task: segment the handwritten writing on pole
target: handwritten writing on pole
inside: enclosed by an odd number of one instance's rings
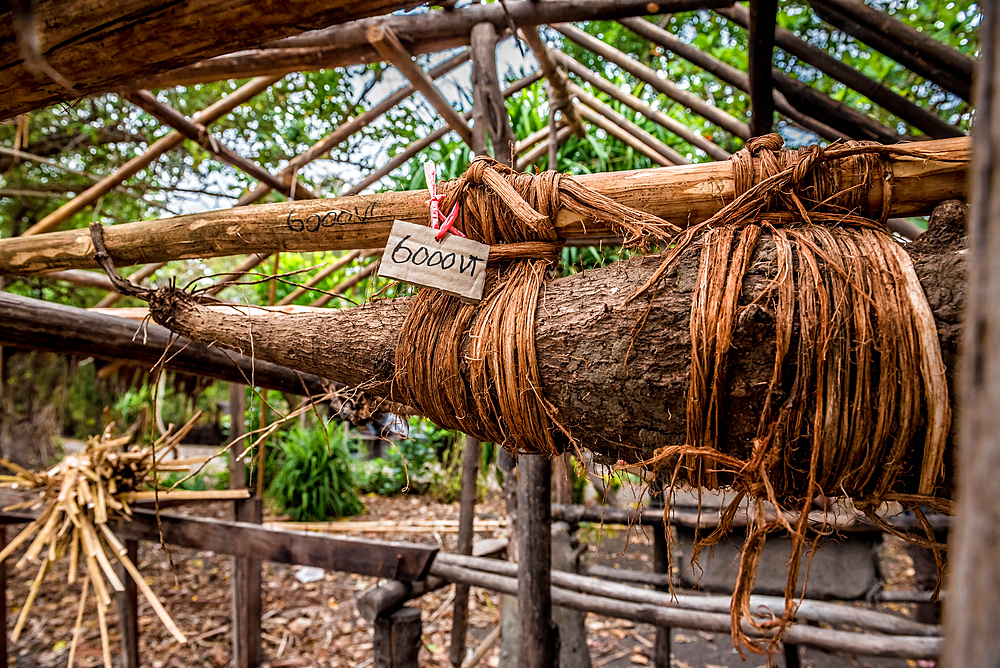
[[[478,302],[482,297],[489,246],[467,239],[448,234],[440,242],[435,239],[437,231],[429,227],[396,220],[385,248],[378,275],[425,287],[436,289],[455,296],[466,302]]]
[[[359,211],[357,206],[353,207],[353,211],[341,210],[334,210],[323,213],[312,213],[307,215],[297,214],[294,208],[290,210],[286,218],[286,225],[292,232],[316,232],[325,227],[332,227],[338,223],[364,223],[372,216],[376,205],[374,201]]]

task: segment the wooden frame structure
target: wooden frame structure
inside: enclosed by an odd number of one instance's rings
[[[133,35],[122,16],[105,24],[99,36],[121,52],[143,57],[118,59],[101,71],[85,72],[73,65],[92,53],[98,40],[85,32],[92,3],[47,2],[44,11],[72,4],[79,19],[59,47],[43,54],[58,74],[74,82],[70,91],[49,81],[40,87],[9,47],[1,51],[0,90],[16,93],[0,101],[0,119],[52,102],[122,87],[132,88],[126,98],[173,129],[170,133],[27,230],[20,241],[0,247],[0,269],[110,291],[99,307],[112,307],[117,295],[104,275],[91,273],[93,248],[78,230],[49,234],[186,139],[260,182],[237,202],[240,207],[257,202],[273,190],[294,201],[319,197],[296,180],[296,173],[419,91],[445,121],[442,127],[393,158],[342,195],[356,196],[451,131],[479,152],[489,151],[523,171],[547,153],[552,166],[559,145],[571,134],[600,129],[661,165],[683,165],[691,160],[621,116],[596,97],[599,92],[640,113],[690,145],[693,159],[725,160],[730,153],[704,135],[683,126],[643,97],[625,92],[542,38],[538,27],[548,25],[569,40],[709,122],[716,131],[741,141],[772,131],[774,114],[827,140],[852,139],[892,142],[911,139],[913,130],[944,141],[962,135],[941,118],[776,25],[777,0],[751,0],[748,9],[729,0],[518,0],[411,15],[362,18],[403,8],[407,3],[329,0],[288,18],[257,16],[252,2],[229,3],[225,40],[189,39],[188,26],[205,2],[189,2],[180,14],[156,10]],[[419,617],[400,604],[445,582],[475,583],[522,596],[522,667],[551,666],[553,639],[548,633],[552,602],[669,626],[728,630],[729,624],[700,611],[648,610],[639,603],[668,603],[661,593],[616,591],[550,573],[548,549],[550,515],[568,512],[549,506],[549,461],[527,457],[518,502],[522,517],[518,565],[484,562],[472,542],[473,497],[463,496],[458,556],[419,553],[427,559],[403,574],[378,571],[392,580],[376,595],[376,666],[407,666],[419,635]],[[292,72],[381,61],[394,65],[410,83],[331,132],[274,175],[211,135],[210,124]],[[168,331],[153,326],[142,344],[130,340],[125,324],[111,316],[33,303],[0,293],[0,344],[155,361],[170,344],[169,365],[237,383],[248,381],[250,361],[173,338]],[[242,630],[233,657],[240,668],[259,664],[260,560],[291,557],[298,563],[349,570],[363,567],[337,558],[352,551],[333,540],[252,526],[260,521],[259,498],[236,507],[237,523],[215,524],[208,532],[195,520],[167,519],[167,541],[225,552],[238,542],[219,542],[219,536],[254,535],[253,551],[235,551],[234,626]],[[901,63],[943,90],[969,100],[974,61],[856,0],[810,0],[819,17]],[[255,219],[258,213],[245,209],[199,217],[200,241],[181,220],[109,229],[107,244],[119,265],[144,264],[131,279],[150,279],[170,259],[241,253],[240,244],[217,244],[222,226]],[[215,295],[281,250],[346,250],[339,260],[308,277],[294,299],[342,267],[366,262],[354,275],[312,303],[320,307],[359,284],[376,269],[372,246],[384,235],[385,221],[357,215],[360,198],[316,202],[316,206],[354,212],[358,224],[338,230],[339,238],[318,233],[305,243],[287,238],[269,247],[264,243],[207,291]],[[750,96],[750,119],[736,118],[569,22],[616,19],[635,33]],[[642,15],[712,9],[750,33],[749,68],[745,73],[689,46]],[[775,47],[795,55],[896,115],[909,129],[890,128],[772,68]],[[874,654],[919,658],[937,656],[941,646],[935,630],[896,625],[918,635],[889,641],[827,635],[796,626],[787,640],[840,648],[847,641]],[[544,77],[548,85],[550,126],[536,136],[516,138],[510,128],[503,99]],[[164,104],[149,89],[256,76],[234,93],[189,118]],[[500,91],[495,60],[495,41],[519,30],[539,62],[541,71]],[[257,361],[252,373],[257,385],[313,395],[331,386],[328,380]],[[474,109],[466,115],[452,109],[433,82],[471,58],[476,89]],[[125,666],[137,666],[134,589],[126,591],[121,604],[126,626]],[[426,72],[413,56],[466,46],[470,47]],[[389,220],[423,208],[423,193],[400,194]],[[122,529],[133,551],[138,540],[155,538],[145,517]],[[465,619],[456,612],[452,663],[462,665]],[[12,26],[46,25],[20,3],[14,3]],[[561,232],[586,239],[605,238],[608,230],[580,228],[568,220]],[[5,43],[31,49],[30,30],[13,31]],[[161,233],[153,250],[129,250],[135,239]],[[669,666],[669,643],[657,642],[656,666]],[[73,327],[45,331],[46,310]],[[152,58],[133,41],[158,43],[162,57]],[[721,164],[693,168],[696,180],[723,170]],[[248,50],[234,51],[251,29],[260,42]],[[292,205],[272,205],[272,218],[291,217]],[[462,479],[475,481],[476,460],[469,456]],[[690,218],[691,203],[682,198],[674,204]],[[69,250],[55,259],[41,251],[57,247]],[[603,592],[607,597],[584,599],[580,592]],[[941,182],[962,182],[944,173]],[[996,103],[984,92],[980,104]],[[953,150],[968,150],[959,139]],[[409,555],[416,548],[395,546]],[[293,35],[304,26],[318,29]]]

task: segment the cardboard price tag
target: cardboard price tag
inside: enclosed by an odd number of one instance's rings
[[[395,220],[381,262],[378,274],[384,277],[439,290],[458,297],[463,301],[473,303],[478,302],[482,295],[490,246],[448,233],[440,242],[435,239],[437,231],[429,227]]]

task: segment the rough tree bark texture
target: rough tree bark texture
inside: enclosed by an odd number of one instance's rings
[[[652,454],[653,448],[685,442],[685,400],[690,362],[689,313],[701,248],[694,244],[666,277],[651,304],[646,324],[638,335],[632,332],[649,304],[641,299],[626,305],[624,299],[660,265],[660,257],[640,258],[546,282],[536,314],[536,351],[545,396],[558,410],[558,420],[594,451],[613,459]],[[372,393],[390,396],[397,336],[410,302],[404,298],[321,314],[293,314],[251,319],[215,312],[185,300],[165,299],[162,294],[150,303],[155,320],[191,338],[249,352],[252,331],[254,354],[259,358],[363,387]],[[965,292],[964,244],[964,205],[952,201],[937,208],[929,231],[919,241],[907,245],[937,321],[946,366],[954,368]],[[774,354],[774,315],[758,305],[743,310],[736,329],[731,360],[725,442],[739,455],[756,430],[759,411],[772,369]],[[773,271],[773,246],[762,242],[745,280],[743,302],[748,305],[767,288]]]
[[[43,0],[29,3],[5,3],[0,6],[0,119],[119,86],[128,86],[139,77],[151,75],[223,53],[316,28],[391,12],[407,5],[396,0],[297,2],[258,2],[250,0],[188,0],[184,2],[166,2],[162,0],[130,0],[110,3],[94,0]],[[21,44],[26,38],[26,27],[18,31],[16,18],[35,32],[38,55],[73,86],[69,89],[24,62]],[[24,8],[35,6],[33,13]]]

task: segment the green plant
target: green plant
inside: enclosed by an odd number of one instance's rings
[[[352,458],[345,443],[342,430],[327,424],[310,429],[304,429],[298,426],[276,438],[268,448],[273,450],[277,465],[276,472],[268,488],[268,496],[296,521],[318,521],[359,514],[365,510],[359,498],[350,463]]]
[[[444,501],[452,500],[457,496],[461,481],[461,447],[456,447],[458,442],[455,431],[440,428],[425,419],[414,418],[409,421],[409,432],[407,438],[393,442],[384,456],[367,461],[358,461],[354,467],[359,485],[363,492],[389,496],[404,492],[427,493]]]

